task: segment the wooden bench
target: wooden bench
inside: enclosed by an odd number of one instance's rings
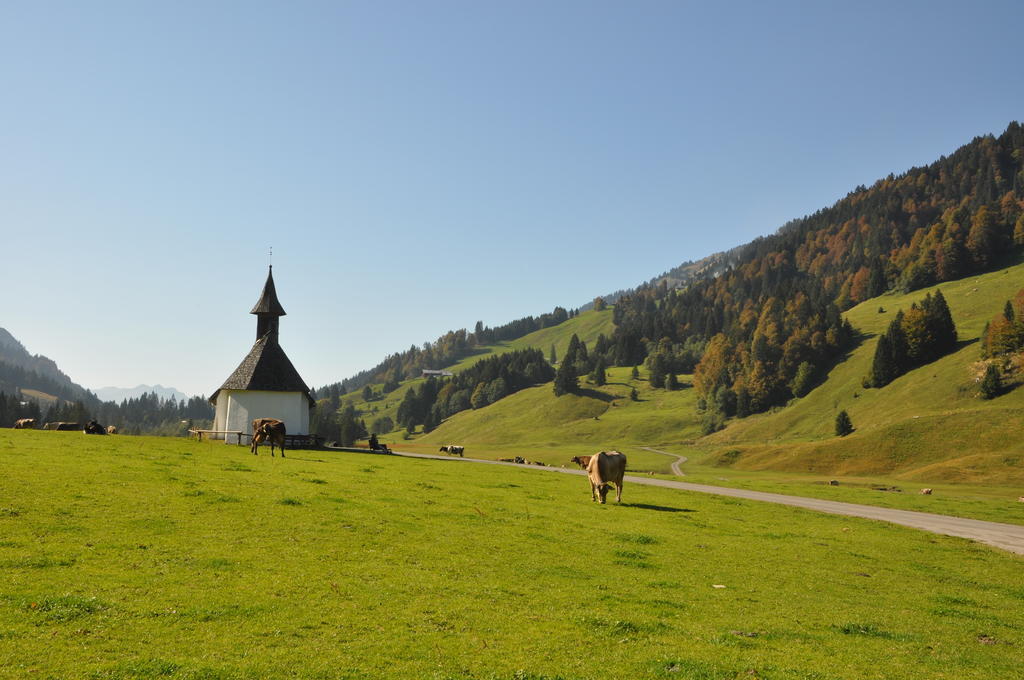
[[[248,437],[252,436],[239,431],[213,430],[191,429],[189,431],[190,435],[194,435],[200,442],[204,435],[223,435],[226,440],[229,434],[237,436],[237,444],[241,446],[243,435]]]
[[[322,443],[322,438],[314,434],[307,434],[303,435],[297,434],[285,434],[285,442],[288,447],[307,446],[319,447]]]

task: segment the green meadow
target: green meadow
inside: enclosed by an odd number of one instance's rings
[[[0,678],[177,679],[435,678],[440,680],[630,678],[821,680],[1018,677],[1024,643],[1024,585],[1021,558],[969,542],[875,522],[627,483],[622,506],[592,504],[586,479],[541,469],[322,451],[290,451],[287,458],[250,455],[245,447],[176,439],[3,430],[0,441]]]

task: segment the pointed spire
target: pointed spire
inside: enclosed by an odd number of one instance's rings
[[[270,265],[267,279],[260,298],[250,313],[259,315],[262,314],[268,314],[274,316],[281,316],[286,315],[286,313],[278,300],[272,274],[272,265]]]
[[[268,276],[260,298],[250,313],[258,316],[256,334],[257,341],[269,333],[274,343],[278,340],[279,317],[287,314],[278,300],[272,274],[272,264],[269,269]]]

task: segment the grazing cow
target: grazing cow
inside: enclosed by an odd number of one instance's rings
[[[463,458],[464,452],[464,446],[450,445],[444,445],[440,447],[439,452],[444,452],[453,455],[457,455]]]
[[[588,467],[588,474],[592,488],[592,500],[597,502],[599,494],[601,505],[605,503],[609,485],[613,484],[617,487],[616,502],[621,502],[623,479],[626,466],[626,456],[618,451],[603,451],[591,457]]]
[[[51,423],[47,423],[44,428],[57,431],[72,431],[82,429],[80,424],[76,422],[55,422]]]
[[[253,433],[251,447],[251,451],[254,455],[258,455],[258,448],[259,444],[269,441],[270,443],[272,456],[274,456],[274,445],[279,446],[282,453],[282,457],[284,457],[286,430],[285,424],[279,420],[271,418],[258,418],[253,420]]]
[[[572,458],[571,457],[570,462],[577,464],[581,469],[586,470],[588,467],[592,456],[576,456]]]
[[[107,434],[112,435],[117,434],[118,430],[117,430],[116,426],[110,425],[111,426],[107,426],[106,431],[107,429]]]
[[[82,431],[86,434],[92,434],[103,435],[107,434],[106,428],[92,419],[85,427]]]
[[[15,420],[13,427],[13,429],[33,429],[36,427],[36,423],[35,419],[29,418]]]
[[[922,488],[919,493],[922,495],[932,495],[932,489],[930,488]]]

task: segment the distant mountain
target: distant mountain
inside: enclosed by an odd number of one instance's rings
[[[71,401],[78,400],[90,401],[96,398],[84,388],[73,382],[66,374],[61,371],[53,360],[43,355],[33,355],[6,329],[0,328],[0,390],[11,394],[22,389],[33,389]]]
[[[163,399],[168,400],[173,397],[177,402],[188,401],[188,396],[175,388],[158,385],[147,385],[141,384],[131,388],[125,388],[109,386],[97,389],[95,393],[100,400],[106,402],[112,401],[118,403],[126,399],[136,398],[144,394],[156,394]]]

